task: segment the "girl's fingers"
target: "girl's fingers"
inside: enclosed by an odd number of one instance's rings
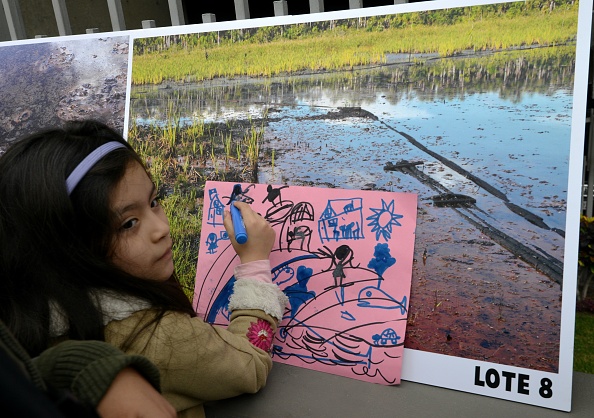
[[[250,205],[244,202],[240,202],[236,201],[232,203],[234,204],[234,206],[239,210],[241,214],[244,219],[244,223],[246,218],[251,218],[260,217],[257,213],[252,210]]]
[[[224,219],[223,217],[224,226],[228,233],[231,235],[232,232],[234,232],[234,230],[231,216],[230,212],[225,210],[224,213]]]
[[[234,204],[241,214],[244,223],[247,229],[256,228],[263,228],[268,229],[270,226],[268,222],[260,215],[252,209],[250,205],[243,202],[234,202]]]

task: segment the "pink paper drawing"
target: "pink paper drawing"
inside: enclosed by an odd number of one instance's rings
[[[255,210],[267,219],[276,230],[276,243],[270,256],[273,281],[288,295],[289,301],[270,350],[275,361],[381,384],[399,384],[409,301],[416,221],[417,194],[254,184],[243,184],[240,200],[250,203]],[[227,325],[229,316],[227,305],[234,281],[233,269],[239,262],[223,226],[223,213],[228,207],[234,184],[223,182],[207,182],[205,186],[203,220],[194,299],[195,311],[209,323]]]

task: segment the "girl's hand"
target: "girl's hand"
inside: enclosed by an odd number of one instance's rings
[[[115,378],[100,402],[97,408],[98,414],[104,418],[108,417],[121,418],[134,417],[157,418],[173,418],[177,416],[175,408],[138,372],[131,368],[125,368]]]
[[[232,202],[241,213],[248,237],[246,244],[238,244],[234,237],[234,230],[230,212],[225,211],[224,218],[224,226],[229,236],[234,249],[240,258],[242,265],[252,261],[268,259],[275,240],[275,231],[265,219],[257,213],[251,209],[250,205],[243,202]]]

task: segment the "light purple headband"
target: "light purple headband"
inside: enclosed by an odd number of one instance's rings
[[[115,149],[126,147],[121,143],[116,141],[112,141],[102,145],[97,148],[82,160],[67,178],[66,184],[68,195],[70,195],[74,189],[91,168],[103,157]]]

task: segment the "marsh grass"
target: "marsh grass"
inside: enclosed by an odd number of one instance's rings
[[[202,120],[196,120],[186,124],[180,123],[180,118],[173,105],[168,103],[167,112],[167,120],[158,125],[138,125],[132,122],[128,134],[128,141],[137,151],[145,162],[148,170],[159,192],[161,203],[169,219],[171,234],[174,242],[173,255],[177,274],[189,298],[193,297],[196,264],[198,255],[202,218],[202,205],[205,180],[248,182],[253,182],[260,150],[260,142],[263,138],[265,123],[253,120],[218,123],[206,123]]]
[[[222,77],[246,76],[251,77],[266,77],[285,74],[353,69],[358,66],[379,65],[386,63],[387,54],[437,53],[441,57],[453,57],[464,51],[477,51],[510,49],[529,46],[553,46],[574,41],[577,28],[577,15],[572,7],[553,12],[526,16],[503,16],[480,20],[473,20],[447,25],[419,25],[370,31],[363,27],[359,29],[336,27],[332,30],[322,30],[308,36],[259,43],[238,41],[219,45],[215,44],[209,46],[207,56],[203,45],[192,46],[175,44],[158,52],[137,54],[133,62],[132,83],[137,84],[159,84],[166,80],[181,82],[195,82]]]
[[[174,244],[172,250],[177,274],[184,290],[190,299],[193,297],[197,257],[199,245],[198,239],[200,235],[202,218],[202,210],[201,203],[194,191],[182,194],[178,193],[173,193],[163,198],[161,203],[169,219],[171,234]]]

